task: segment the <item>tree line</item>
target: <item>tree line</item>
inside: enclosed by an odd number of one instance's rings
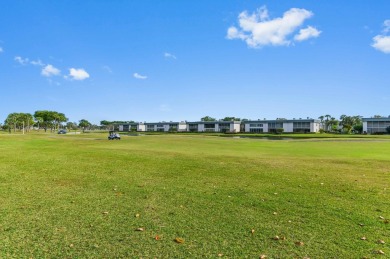
[[[55,111],[43,110],[39,110],[34,112],[34,114],[26,113],[10,113],[5,120],[3,125],[0,124],[1,128],[10,132],[22,131],[29,132],[33,128],[38,130],[42,129],[45,131],[50,130],[51,132],[59,130],[61,128],[66,128],[70,130],[75,130],[81,128],[85,130],[95,126],[87,120],[83,119],[78,122],[69,122],[69,120],[64,113],[59,112]]]

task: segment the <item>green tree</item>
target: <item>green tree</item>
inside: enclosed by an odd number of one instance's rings
[[[204,116],[206,117],[202,117],[201,120],[202,121],[216,121],[216,119],[212,117],[208,116]]]
[[[54,121],[54,128],[55,130],[60,128],[61,123],[66,122],[68,121],[68,117],[67,119],[66,116],[62,113],[56,112],[52,112],[52,114]]]
[[[78,128],[78,124],[75,122],[67,122],[66,126],[68,130],[77,130]]]
[[[19,113],[19,126],[26,130],[28,133],[30,130],[30,126],[34,124],[34,120],[32,115],[29,113]]]
[[[84,133],[86,129],[92,125],[88,120],[84,119],[82,119],[81,121],[80,119],[78,126],[79,124],[79,127],[83,129],[83,133]]]
[[[355,126],[362,124],[361,116],[353,116],[341,115],[340,118],[340,124],[343,128],[343,129],[346,133],[350,134],[352,130],[354,127]]]
[[[7,117],[4,123],[6,125],[8,125],[9,129],[13,129],[14,132],[16,132],[16,130],[17,126],[20,121],[20,113],[10,113]]]
[[[221,120],[223,121],[240,121],[240,118],[234,117],[226,117]]]
[[[34,116],[35,120],[41,120],[41,124],[44,128],[44,129],[46,133],[48,127],[51,127],[52,123],[54,120],[53,112],[51,111],[45,110],[41,110],[39,111],[35,111]]]
[[[40,111],[35,111],[34,115],[35,121],[39,120],[41,126],[42,124],[46,133],[48,127],[49,129],[50,127],[51,131],[52,131],[58,128],[59,128],[60,124],[64,122],[67,122],[68,120],[65,115],[65,114],[57,112],[58,111],[38,110]]]
[[[324,115],[325,121],[325,130],[328,131],[331,129],[329,128],[333,125],[330,123],[332,116],[328,114],[326,115]]]
[[[326,118],[322,115],[317,118],[320,120],[321,129],[324,130],[324,118]]]
[[[43,122],[43,118],[41,117],[37,117],[33,118],[35,119],[35,124],[37,124],[38,132],[40,129],[40,127]]]

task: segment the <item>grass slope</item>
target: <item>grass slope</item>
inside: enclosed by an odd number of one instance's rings
[[[107,141],[104,134],[88,134],[59,136],[51,134],[4,135],[0,136],[0,257],[32,258],[53,257],[137,257],[149,258],[186,257],[240,257],[257,258],[264,253],[269,258],[341,258],[382,257],[376,253],[380,250],[390,256],[390,225],[386,219],[390,218],[390,143],[389,139],[337,140],[312,141],[306,140],[277,141],[223,138],[195,135],[123,136],[121,141]],[[183,238],[184,244],[174,243],[174,238]],[[145,231],[134,231],[141,227]],[[272,239],[279,235],[279,240]]]

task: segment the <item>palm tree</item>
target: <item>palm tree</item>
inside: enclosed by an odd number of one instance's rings
[[[328,114],[324,116],[326,118],[325,122],[326,130],[329,131],[329,123],[331,116],[332,115],[328,115]]]
[[[324,129],[323,124],[324,120],[324,116],[319,116],[318,119],[320,119],[321,128]]]

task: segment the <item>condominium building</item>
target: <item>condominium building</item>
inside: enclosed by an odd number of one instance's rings
[[[244,132],[261,133],[276,133],[279,129],[287,133],[304,133],[319,132],[320,128],[320,121],[313,119],[297,119],[289,120],[282,119],[278,120],[265,120],[249,121],[241,122],[245,125],[244,128]]]
[[[240,126],[241,122],[239,121],[201,121],[197,122],[187,122],[187,131],[192,132],[221,132],[236,133],[240,132]]]
[[[366,133],[370,134],[381,133],[385,133],[387,132],[386,128],[389,127],[390,127],[390,117],[386,118],[364,118],[362,119],[363,123],[363,132]]]
[[[243,132],[254,133],[277,133],[281,128],[283,132],[290,133],[302,133],[319,132],[320,126],[320,121],[312,119],[295,119],[291,120],[280,119],[276,120],[239,121],[208,121],[186,122],[159,122],[153,123],[149,122],[139,123],[135,123],[119,125],[119,131],[140,131],[167,132],[171,131],[184,132],[212,132],[235,133]]]

